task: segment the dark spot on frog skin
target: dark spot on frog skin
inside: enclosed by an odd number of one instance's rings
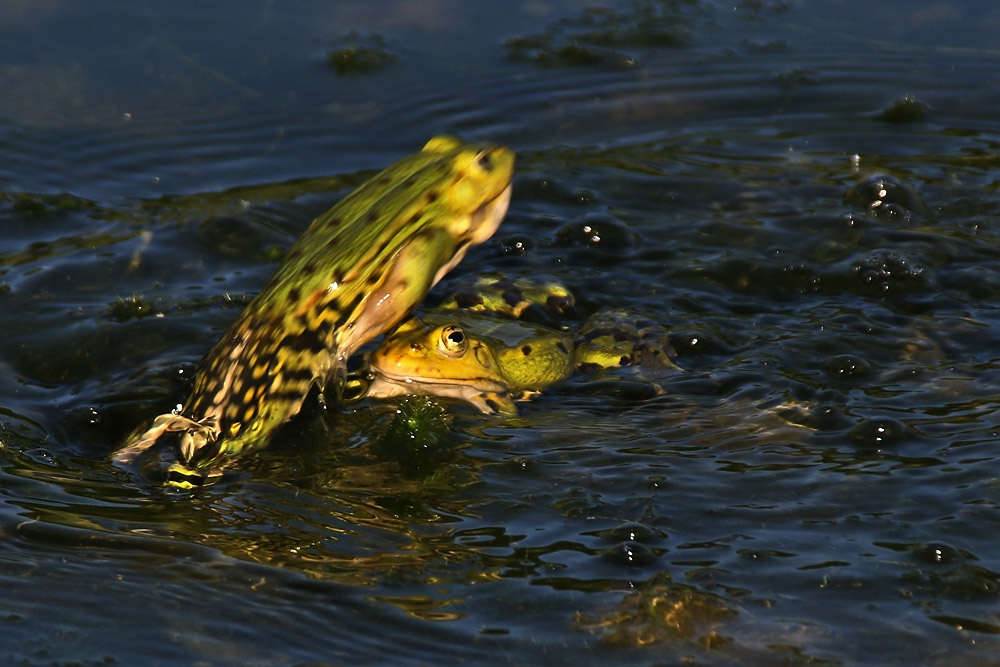
[[[314,307],[309,313],[298,318],[301,326],[303,330],[310,330],[315,337],[323,342],[331,332],[329,320],[322,318],[320,314],[322,307]]]
[[[281,341],[280,347],[284,347],[298,351],[305,351],[315,355],[320,353],[326,349],[326,347],[320,336],[316,335],[316,332],[307,329],[299,333],[286,335]]]
[[[521,349],[522,354],[526,356],[530,356],[532,352],[532,349],[530,345],[524,345]]]
[[[586,333],[583,337],[583,342],[591,342],[596,339],[605,336],[610,336],[615,337],[619,332],[618,331],[608,327],[602,327],[600,328],[596,328]]]
[[[293,389],[287,390],[279,390],[274,392],[270,392],[266,398],[269,403],[277,403],[281,402],[294,403],[300,401],[302,398],[301,390]]]
[[[569,351],[564,343],[560,341],[556,343],[556,346],[559,351],[566,355],[569,355]]]
[[[455,302],[458,307],[466,309],[475,307],[483,304],[483,299],[480,295],[473,293],[457,293],[454,297]]]
[[[503,299],[508,305],[515,306],[522,301],[523,297],[520,291],[515,290],[511,289],[512,290],[506,290],[500,295]]]

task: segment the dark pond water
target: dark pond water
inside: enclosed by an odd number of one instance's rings
[[[866,3],[855,0],[608,2],[593,10],[578,2],[141,2],[12,1],[0,15],[0,567],[0,661],[21,664],[675,664],[994,664],[1000,645],[1000,466],[997,462],[1000,298],[1000,8],[985,0]],[[445,402],[453,417],[433,438],[392,438],[384,403],[308,411],[257,457],[200,494],[169,493],[110,464],[108,456],[134,426],[184,400],[194,367],[312,219],[368,175],[442,131],[501,141],[519,152],[514,202],[496,238],[475,250],[428,298],[440,300],[455,283],[488,272],[565,282],[588,311],[625,305],[671,329],[682,372],[651,382],[626,373],[574,378],[504,419]]]

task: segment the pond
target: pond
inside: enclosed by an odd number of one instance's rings
[[[149,2],[14,0],[0,18],[0,564],[2,661],[13,664],[679,664],[994,664],[1000,645],[1000,466],[997,462],[1000,298],[1000,8],[984,0],[937,1],[636,0],[521,2]],[[560,282],[575,295],[580,316],[623,307],[669,329],[679,371],[652,379],[622,369],[570,378],[520,406],[518,416],[489,415],[447,398],[421,404],[441,415],[427,434],[394,431],[395,399],[309,405],[266,449],[242,460],[217,483],[193,492],[173,491],[111,463],[111,454],[138,425],[186,400],[198,362],[271,275],[308,223],[369,176],[442,132],[505,144],[518,153],[511,210],[493,239],[475,248],[426,298],[431,305],[480,275]]]

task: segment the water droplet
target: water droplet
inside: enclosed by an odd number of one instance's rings
[[[656,556],[653,551],[641,543],[629,541],[625,541],[604,551],[602,555],[604,559],[610,562],[626,566],[643,567],[651,564],[656,561]]]
[[[895,420],[887,418],[876,418],[862,421],[850,431],[849,436],[858,445],[880,451],[903,440],[906,436],[907,429],[904,425]]]

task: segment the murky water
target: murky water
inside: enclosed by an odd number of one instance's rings
[[[0,498],[1,658],[12,663],[395,664],[993,664],[1000,645],[997,441],[1000,301],[1000,119],[1000,10],[987,2],[736,2],[476,3],[133,3],[11,2],[0,18]],[[370,174],[442,131],[503,142],[519,152],[514,202],[496,238],[473,252],[428,298],[439,301],[455,283],[489,272],[565,282],[588,310],[626,306],[671,328],[682,372],[652,382],[628,373],[575,377],[525,406],[517,418],[484,417],[466,406],[442,403],[452,416],[431,438],[394,437],[385,403],[312,409],[286,428],[272,446],[204,493],[168,493],[109,464],[109,454],[138,423],[184,400],[196,363],[269,276],[309,221]]]

